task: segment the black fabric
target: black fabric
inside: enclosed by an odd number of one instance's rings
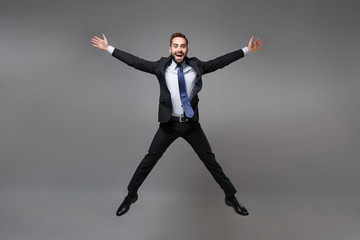
[[[166,150],[177,138],[181,137],[187,141],[192,147],[213,177],[223,190],[226,197],[232,197],[236,192],[236,190],[224,173],[221,167],[216,160],[209,143],[198,121],[192,121],[181,123],[172,121],[168,123],[161,123],[156,133],[149,149],[148,153],[141,162],[135,172],[128,186],[129,195],[135,195],[143,182]]]

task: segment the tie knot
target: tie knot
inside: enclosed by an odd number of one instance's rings
[[[177,68],[181,70],[181,72],[184,68],[182,64],[177,64]]]

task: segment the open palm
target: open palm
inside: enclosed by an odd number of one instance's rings
[[[103,39],[100,38],[96,36],[94,36],[91,40],[93,44],[92,44],[93,46],[105,51],[106,51],[109,45],[106,37],[104,34],[103,35],[102,33]]]
[[[260,50],[263,43],[264,42],[260,39],[255,40],[257,41],[253,41],[254,37],[253,35],[249,42],[247,48],[248,46],[248,48],[250,52],[254,52]]]

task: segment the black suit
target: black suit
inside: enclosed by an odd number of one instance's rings
[[[160,91],[158,120],[160,124],[159,128],[150,146],[149,151],[137,168],[129,184],[128,189],[130,196],[136,195],[138,189],[152,169],[171,143],[179,137],[184,138],[193,148],[219,185],[224,190],[226,197],[230,197],[236,193],[236,190],[229,180],[225,175],[217,162],[199,122],[198,105],[198,93],[202,87],[202,75],[212,72],[224,67],[237,60],[244,57],[244,52],[240,50],[232,52],[209,61],[201,61],[196,58],[186,58],[185,61],[194,69],[197,74],[195,84],[192,91],[189,96],[190,101],[195,114],[191,120],[183,123],[171,121],[172,113],[172,106],[170,93],[166,85],[164,70],[168,67],[172,60],[171,56],[166,58],[162,58],[154,62],[145,60],[120,50],[115,49],[112,55],[123,62],[139,70],[156,75],[160,86]]]

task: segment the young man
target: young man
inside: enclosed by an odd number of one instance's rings
[[[249,214],[246,208],[238,202],[235,196],[236,190],[216,160],[208,141],[199,123],[198,104],[199,99],[198,94],[202,87],[202,75],[215,71],[226,66],[252,52],[260,50],[263,43],[261,39],[253,41],[253,36],[245,48],[229,53],[209,61],[202,61],[194,57],[190,58],[187,57],[188,49],[188,41],[185,35],[181,33],[175,33],[171,36],[169,51],[171,56],[162,58],[154,62],[145,60],[115,48],[109,45],[106,37],[103,33],[103,40],[95,35],[92,39],[92,45],[102,50],[107,51],[113,56],[126,64],[139,70],[153,74],[157,77],[160,85],[160,92],[158,118],[160,125],[151,144],[148,152],[137,168],[128,186],[128,194],[116,212],[117,216],[125,214],[129,209],[131,204],[137,201],[138,197],[137,192],[139,188],[152,169],[172,142],[173,142],[179,137],[184,138],[192,147],[213,177],[223,190],[225,194],[225,201],[226,205],[233,207],[236,213],[245,216]]]

